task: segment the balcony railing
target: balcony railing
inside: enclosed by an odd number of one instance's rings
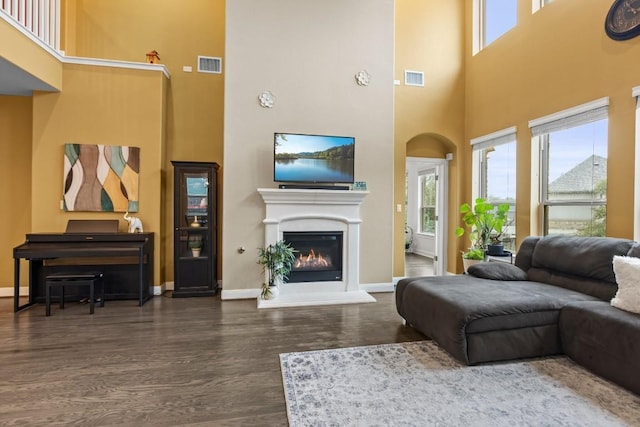
[[[32,34],[42,42],[56,51],[60,52],[60,0],[0,0],[0,9],[12,18],[22,27]]]

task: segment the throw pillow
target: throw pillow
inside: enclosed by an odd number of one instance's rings
[[[618,286],[618,290],[615,296],[611,301],[611,305],[620,309],[640,314],[640,258],[623,256],[614,256],[613,261],[613,268]]]
[[[516,281],[522,281],[527,280],[527,274],[525,271],[514,265],[502,262],[481,262],[470,266],[467,270],[468,273],[473,276],[486,279],[507,281],[511,280]]]

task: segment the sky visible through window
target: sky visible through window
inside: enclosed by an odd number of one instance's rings
[[[517,0],[485,0],[484,29],[484,45],[487,46],[498,38],[503,34],[516,25],[517,21]]]
[[[549,140],[550,147],[549,184],[567,172],[593,155],[607,158],[608,120],[606,119],[551,133]]]
[[[598,121],[559,131],[550,134],[551,157],[548,182],[551,183],[581,163],[592,155],[608,158],[608,119]],[[496,151],[489,153],[488,199],[504,199],[510,197],[515,197],[515,145],[507,144],[503,147],[497,146]]]
[[[515,185],[516,181],[516,171],[515,142],[496,146],[493,151],[487,153],[487,195],[489,200],[511,201],[515,201],[516,191]]]

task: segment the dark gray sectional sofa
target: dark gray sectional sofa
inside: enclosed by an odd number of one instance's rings
[[[484,262],[471,267],[468,275],[404,278],[396,286],[396,307],[407,323],[435,341],[458,360],[470,364],[561,354],[566,354],[578,363],[640,395],[640,315],[612,307],[609,302],[616,293],[617,287],[612,261],[614,256],[640,256],[640,247],[630,240],[613,238],[549,236],[527,238],[521,244],[514,265],[495,262]]]

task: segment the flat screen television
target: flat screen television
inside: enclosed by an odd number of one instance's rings
[[[336,183],[349,184],[354,183],[354,155],[355,141],[354,137],[286,133],[274,133],[274,181],[282,183],[321,184],[327,185]]]

